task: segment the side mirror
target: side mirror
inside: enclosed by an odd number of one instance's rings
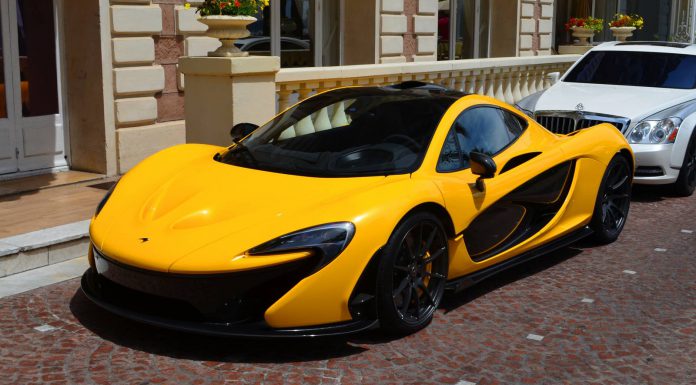
[[[259,126],[251,123],[240,123],[233,126],[233,127],[230,131],[230,135],[233,141],[236,142],[241,139],[252,133]]]
[[[481,191],[485,191],[485,186],[484,179],[493,178],[497,170],[497,166],[494,160],[488,155],[478,152],[471,152],[469,156],[472,173],[479,176],[476,182],[477,189]]]

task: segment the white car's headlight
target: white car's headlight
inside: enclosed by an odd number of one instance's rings
[[[631,131],[628,136],[629,142],[632,144],[657,144],[674,143],[680,126],[682,122],[682,118],[672,117],[671,117],[660,120],[645,120],[636,125]]]
[[[691,100],[658,112],[640,121],[628,132],[627,138],[630,144],[664,144],[675,143],[679,129],[684,119],[696,112],[696,100]]]

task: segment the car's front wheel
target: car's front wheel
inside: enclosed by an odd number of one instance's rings
[[[680,196],[691,196],[696,189],[696,134],[693,134],[686,152],[684,161],[683,161],[677,181],[674,186],[675,193]]]
[[[449,259],[447,237],[442,224],[436,216],[428,212],[418,212],[406,218],[395,229],[382,253],[377,276],[378,317],[384,331],[394,334],[407,334],[415,332],[429,324],[443,297],[447,276]]]
[[[598,243],[607,244],[615,241],[622,231],[627,219],[630,206],[631,195],[632,173],[630,165],[628,161],[623,155],[617,154],[610,162],[606,169],[602,182],[601,182],[590,227],[594,232],[594,238]]]

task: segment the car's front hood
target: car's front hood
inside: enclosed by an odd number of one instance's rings
[[[580,109],[584,111],[628,118],[634,121],[644,118],[669,107],[696,98],[696,92],[688,90],[642,87],[635,87],[559,82],[542,94],[535,107],[535,111],[575,111]]]
[[[151,270],[170,271],[173,264],[195,251],[225,238],[224,257],[231,259],[249,249],[286,233],[329,222],[351,220],[350,208],[341,203],[352,195],[369,188],[409,176],[345,178],[313,178],[266,172],[222,164],[211,159],[218,148],[208,146],[183,146],[176,150],[168,150],[151,158],[126,175],[119,184],[105,207],[92,224],[91,233],[95,245],[107,255],[123,263]]]

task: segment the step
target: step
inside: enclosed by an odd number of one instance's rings
[[[87,252],[89,243],[89,219],[64,225],[44,229],[0,239],[0,278],[85,256]]]
[[[89,266],[86,256],[66,261],[8,276],[0,279],[0,299],[64,281],[76,278],[81,276]]]

